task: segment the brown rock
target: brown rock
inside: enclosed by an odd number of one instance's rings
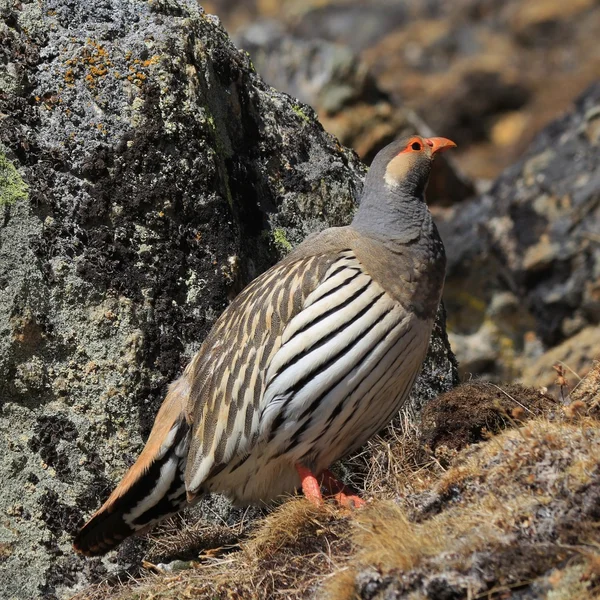
[[[545,352],[524,369],[521,379],[525,385],[540,386],[546,386],[551,394],[558,397],[561,393],[560,386],[557,382],[557,375],[553,365],[564,365],[568,386],[562,391],[562,395],[567,395],[588,373],[592,367],[592,359],[600,357],[600,326],[588,326],[569,339]]]
[[[449,256],[445,293],[450,335],[464,373],[484,373],[502,380],[521,377],[530,385],[551,387],[555,376],[552,366],[562,360],[581,377],[600,351],[598,328],[600,321],[600,207],[600,144],[592,141],[596,137],[584,135],[600,120],[600,84],[595,84],[577,101],[572,111],[543,130],[521,160],[503,173],[486,194],[476,200],[436,211],[438,226]]]

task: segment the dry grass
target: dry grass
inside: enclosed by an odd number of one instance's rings
[[[553,578],[545,584],[551,592],[555,583],[564,586],[561,565],[567,560],[585,568],[586,576],[577,583],[578,595],[564,597],[592,598],[600,571],[600,533],[593,509],[587,516],[585,506],[600,500],[600,479],[598,473],[600,458],[600,434],[597,421],[587,417],[574,424],[537,419],[518,429],[507,431],[461,454],[457,464],[440,477],[429,504],[425,504],[419,514],[411,516],[396,503],[376,502],[353,519],[353,554],[345,563],[345,570],[326,583],[326,595],[337,600],[362,597],[361,573],[373,568],[384,578],[391,576],[395,590],[408,594],[427,587],[427,582],[438,575],[447,580],[483,568],[496,579],[495,591],[490,597],[499,597],[514,587],[529,585],[539,577],[545,578],[554,567]],[[447,588],[455,594],[488,594],[479,577],[466,577],[466,584]],[[402,584],[407,572],[420,579],[419,584]]]
[[[206,536],[213,535],[214,553],[203,551],[188,570],[170,573],[151,572],[143,579],[120,587],[100,586],[77,595],[78,600],[205,598],[328,598],[338,600],[391,596],[401,598],[509,598],[518,590],[530,590],[530,596],[555,600],[600,598],[600,424],[594,406],[599,383],[596,377],[594,389],[583,382],[572,396],[571,411],[555,405],[507,420],[508,428],[476,444],[445,453],[444,446],[424,451],[422,434],[408,422],[371,442],[367,450],[337,470],[344,476],[354,473],[353,483],[360,486],[370,500],[367,508],[352,513],[327,505],[318,509],[301,498],[292,498],[255,523],[249,533],[241,527],[238,532],[238,545],[222,545],[218,533],[198,526],[165,542],[172,553],[187,535],[187,547],[206,548]],[[520,395],[512,389],[513,400],[530,407],[535,399],[530,391]],[[465,401],[474,394],[461,391],[456,396]]]
[[[234,552],[222,552],[222,547],[213,553],[205,552],[185,570],[174,573],[164,573],[152,565],[147,576],[133,585],[110,586],[105,584],[90,589],[74,597],[80,600],[102,600],[109,598],[128,600],[147,598],[159,599],[188,598],[257,598],[303,598],[327,575],[336,571],[339,566],[336,557],[350,552],[350,543],[345,534],[349,513],[340,511],[334,506],[315,507],[303,498],[291,498],[258,523],[246,541],[242,541]],[[167,543],[170,549],[178,534]]]
[[[363,491],[364,495],[371,498],[394,500],[405,498],[428,488],[433,482],[440,471],[438,461],[432,456],[424,456],[419,429],[406,415],[401,414],[384,435],[375,436],[362,451],[344,462],[344,469],[338,469],[338,473],[344,478],[346,482]]]

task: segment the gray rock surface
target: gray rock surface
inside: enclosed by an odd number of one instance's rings
[[[556,378],[551,366],[561,359],[582,376],[600,350],[600,339],[596,333],[600,320],[600,83],[596,83],[583,94],[569,113],[551,124],[539,134],[521,160],[502,174],[487,193],[475,200],[451,208],[440,221],[440,231],[445,242],[449,259],[445,298],[451,319],[452,341],[464,369],[473,372],[485,372],[505,378],[519,375],[532,385],[550,384]],[[584,343],[576,336],[584,331],[597,340],[595,344]],[[576,357],[568,341],[575,340],[575,346],[581,350]]]
[[[273,20],[259,20],[241,31],[234,38],[236,45],[249,52],[255,65],[265,80],[278,89],[283,90],[302,101],[320,109],[325,113],[335,114],[348,105],[363,101],[373,103],[389,100],[389,95],[380,90],[365,63],[359,59],[349,46],[318,39],[303,39],[292,36],[285,29],[281,23]]]
[[[246,55],[235,48],[215,18],[203,14],[195,2],[110,0],[100,3],[66,0],[19,3],[0,0],[0,453],[0,576],[3,598],[65,597],[84,585],[139,563],[139,543],[131,542],[106,559],[86,560],[71,551],[71,535],[102,501],[139,452],[169,382],[178,375],[228,301],[246,284],[312,231],[349,221],[365,170],[356,157],[322,129],[310,108],[262,83]],[[440,322],[413,406],[455,382],[456,369]],[[199,511],[222,522],[235,521],[240,516],[214,498]]]

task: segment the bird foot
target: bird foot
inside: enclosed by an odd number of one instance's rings
[[[326,469],[322,474],[320,483],[317,478],[310,470],[303,466],[298,464],[296,468],[301,480],[302,489],[305,496],[310,502],[317,506],[321,506],[324,502],[321,490],[321,484],[326,490],[328,495],[332,497],[340,506],[348,508],[362,508],[367,503],[355,493],[352,489],[336,479],[332,472]]]
[[[361,508],[366,505],[366,501],[359,497],[353,489],[339,481],[330,470],[325,470],[323,473],[323,485],[329,493],[339,505],[348,508]]]
[[[301,465],[297,464],[296,469],[300,477],[302,489],[306,499],[316,506],[320,506],[324,503],[319,482],[310,470]]]
[[[366,501],[355,494],[346,494],[341,492],[333,496],[335,500],[340,506],[351,509],[357,509],[362,508],[366,505]]]

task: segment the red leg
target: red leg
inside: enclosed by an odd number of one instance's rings
[[[303,492],[305,496],[309,501],[318,506],[323,505],[323,498],[321,492],[320,485],[313,473],[303,465],[297,464],[296,469],[300,477]]]
[[[353,490],[336,479],[332,472],[326,469],[323,473],[323,485],[331,496],[342,506],[349,508],[360,508],[366,505],[365,501],[353,492]]]

